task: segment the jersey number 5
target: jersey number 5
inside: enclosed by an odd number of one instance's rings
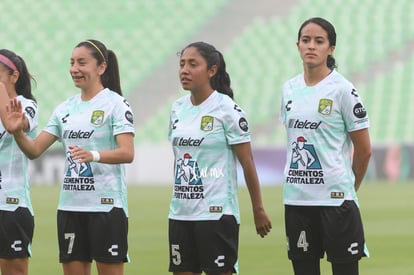
[[[172,263],[175,265],[180,265],[181,263],[181,255],[179,251],[179,245],[176,245],[172,244],[171,247],[171,251]]]

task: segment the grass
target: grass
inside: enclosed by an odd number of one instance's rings
[[[367,183],[359,190],[359,197],[367,242],[371,254],[371,258],[364,258],[360,263],[360,274],[369,275],[387,275],[391,274],[406,275],[413,274],[414,267],[411,257],[414,244],[414,221],[413,217],[414,202],[413,198],[414,190],[414,183]],[[125,265],[125,274],[168,274],[168,259],[167,219],[171,186],[129,186],[129,205],[130,219],[129,242],[129,255],[131,259],[131,263]],[[256,235],[253,223],[249,198],[247,188],[240,188],[240,200],[242,219],[240,234],[239,263],[240,275],[251,275],[292,274],[292,269],[286,255],[286,250],[283,217],[282,190],[280,186],[262,187],[265,206],[274,226],[270,235],[262,239]],[[35,234],[32,248],[33,256],[30,261],[30,274],[62,274],[62,269],[58,261],[58,251],[56,231],[56,208],[59,190],[59,186],[32,186],[32,199],[35,211]],[[330,265],[323,258],[322,263],[322,274],[331,274]],[[95,268],[92,274],[97,274]]]

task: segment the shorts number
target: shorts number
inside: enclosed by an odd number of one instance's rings
[[[297,242],[297,246],[298,248],[302,248],[305,253],[308,249],[309,244],[306,239],[306,231],[301,231]]]
[[[67,253],[70,254],[72,253],[74,241],[75,241],[75,233],[65,233],[64,236],[66,240],[69,239],[69,243]]]
[[[171,249],[172,261],[174,265],[180,265],[181,263],[181,255],[179,251],[179,245],[171,245]]]

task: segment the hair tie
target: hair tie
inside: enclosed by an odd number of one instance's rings
[[[4,64],[8,67],[14,71],[18,71],[15,65],[9,58],[4,55],[0,54],[0,62]]]
[[[99,47],[96,46],[92,41],[88,40],[84,41],[90,44],[95,48],[96,48],[96,49],[100,54],[102,57],[104,62],[105,61],[106,63],[106,60],[102,52],[99,48]]]

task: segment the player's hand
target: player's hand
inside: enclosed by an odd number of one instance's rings
[[[68,146],[68,147],[71,152],[71,157],[73,160],[79,162],[77,163],[92,162],[93,160],[93,156],[91,152],[84,149],[80,147],[76,146]]]
[[[268,216],[263,208],[256,210],[254,210],[254,220],[257,234],[261,236],[262,238],[266,236],[271,230],[272,229],[272,225],[270,220],[268,217]]]
[[[10,103],[6,106],[6,110],[7,114],[5,126],[6,130],[11,133],[15,133],[21,131],[25,128],[26,123],[26,119],[25,115],[22,110],[22,106],[20,101],[15,98],[11,99],[10,98]]]

